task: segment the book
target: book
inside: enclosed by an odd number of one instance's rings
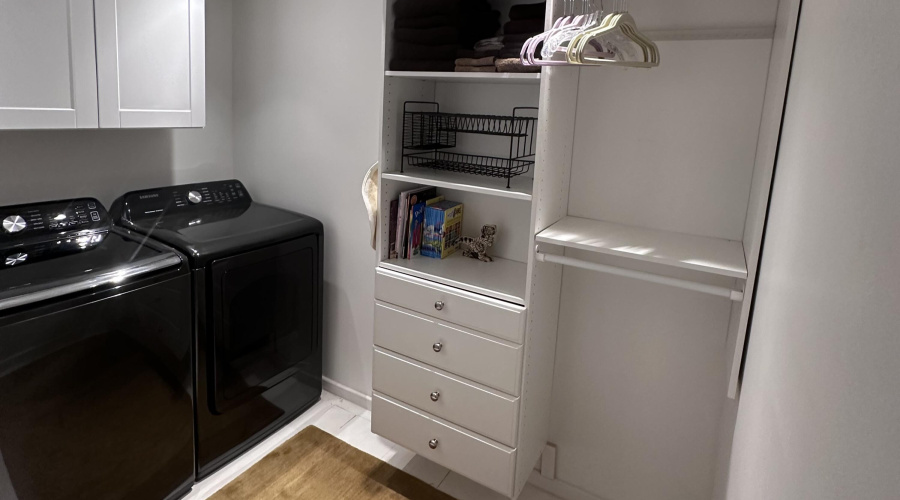
[[[424,217],[424,227],[421,254],[427,257],[443,259],[459,250],[463,216],[463,204],[451,201],[441,201],[426,207]]]
[[[389,258],[394,259],[398,258],[396,242],[397,224],[399,201],[395,199],[391,201],[389,215]]]
[[[411,258],[416,255],[419,255],[422,245],[424,225],[424,219],[426,207],[445,200],[443,196],[439,196],[423,202],[417,203],[410,211],[409,241],[407,251],[407,258]]]
[[[411,208],[422,200],[427,200],[436,197],[436,188],[425,186],[402,192],[398,200],[398,211],[396,237],[396,246],[398,254],[398,258],[408,258],[407,250],[407,246],[409,238],[409,217]]]

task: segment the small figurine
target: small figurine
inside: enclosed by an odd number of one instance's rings
[[[467,247],[463,252],[463,256],[472,258],[476,258],[484,262],[493,262],[492,258],[486,254],[488,248],[490,248],[493,244],[497,229],[497,225],[483,225],[481,232],[481,237],[477,238],[467,237],[461,237],[461,244]]]

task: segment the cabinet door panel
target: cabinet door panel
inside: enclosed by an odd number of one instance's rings
[[[91,0],[0,0],[0,129],[75,128],[94,128],[98,127],[96,68],[94,41],[93,5]]]
[[[101,127],[145,128],[150,127],[201,127],[205,125],[205,53],[204,0],[96,0],[98,76]]]

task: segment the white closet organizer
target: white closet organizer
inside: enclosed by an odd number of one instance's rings
[[[754,166],[771,39],[748,35],[745,30],[731,35],[742,40],[693,41],[686,33],[666,34],[671,41],[658,43],[663,63],[651,70],[602,67],[546,66],[541,74],[482,74],[385,71],[382,128],[380,215],[376,285],[372,431],[511,498],[519,495],[547,443],[564,264],[655,282],[645,286],[673,286],[685,289],[676,293],[710,293],[721,296],[702,306],[721,308],[733,319],[722,337],[733,348],[723,362],[737,361],[723,393],[735,398],[764,215],[759,209],[768,195],[772,165]],[[403,108],[407,101],[438,102],[442,112],[508,115],[514,107],[539,107],[535,163],[528,174],[513,178],[509,189],[503,179],[403,166]],[[433,186],[447,199],[464,203],[464,235],[477,235],[482,224],[498,224],[498,237],[491,253],[496,261],[486,263],[456,255],[443,260],[420,257],[389,259],[389,203],[403,191],[418,186]],[[698,88],[696,118],[686,118],[683,129],[657,130],[647,125],[653,118],[628,109],[635,95],[609,96],[600,91],[608,81],[646,93],[663,78],[674,78],[728,60],[733,61],[712,89]],[[666,156],[683,140],[695,145],[722,102],[740,94],[731,105],[750,111],[747,119],[733,125],[706,150],[685,152],[684,158]],[[631,211],[616,211],[613,202],[649,191],[658,190],[658,201]],[[638,170],[624,162],[638,140],[645,140],[641,158],[655,163]],[[620,114],[620,126],[636,128],[619,132],[591,119],[601,113]],[[728,87],[729,79],[742,79],[759,78],[760,87],[755,94]],[[385,1],[386,69],[391,46],[393,0]],[[460,138],[461,146],[481,155],[492,146],[480,138]],[[613,146],[623,133],[632,135],[626,153]],[[562,12],[561,0],[547,7],[556,16]],[[696,220],[681,220],[679,214],[700,213]],[[582,196],[596,188],[602,195]]]

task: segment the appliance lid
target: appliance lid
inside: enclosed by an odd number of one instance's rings
[[[317,220],[307,216],[252,201],[249,193],[238,180],[224,181],[168,187],[128,193],[114,203],[112,214],[115,223],[147,235],[185,252],[195,267],[200,267],[217,258],[308,235],[322,234],[322,224]]]
[[[0,311],[104,286],[116,286],[139,275],[180,265],[183,261],[176,253],[157,244],[146,244],[127,236],[125,232],[110,229],[110,220],[103,206],[94,199],[80,199],[0,208],[0,220],[7,222],[0,230]]]

